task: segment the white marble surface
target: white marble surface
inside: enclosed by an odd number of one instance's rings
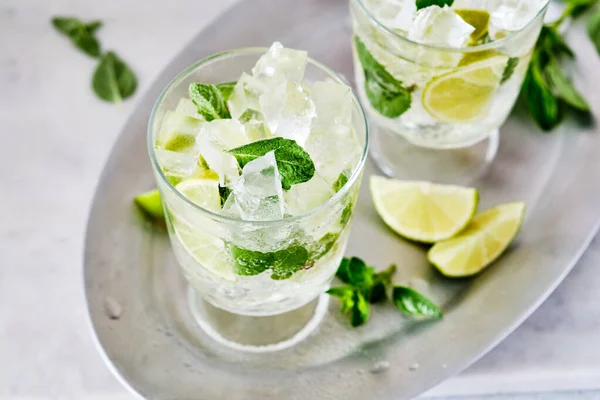
[[[135,399],[112,376],[94,347],[87,325],[81,280],[82,249],[87,212],[100,172],[114,140],[136,101],[160,71],[198,30],[237,0],[102,0],[0,0],[0,114],[2,142],[0,151],[0,257],[0,399],[39,399],[126,400]],[[567,400],[599,400],[600,392],[571,392],[548,394],[515,395],[511,394],[600,388],[600,314],[599,299],[600,275],[596,271],[600,261],[600,244],[596,243],[555,294],[520,328],[496,349],[468,370],[431,391],[429,396],[452,396],[509,393],[489,400]],[[57,14],[103,19],[107,25],[98,33],[104,45],[117,51],[137,72],[140,83],[137,96],[119,106],[102,103],[95,98],[88,86],[95,62],[72,49],[69,43],[52,30],[48,19]]]

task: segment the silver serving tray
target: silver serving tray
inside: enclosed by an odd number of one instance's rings
[[[390,306],[376,306],[370,322],[357,330],[349,327],[335,300],[316,333],[290,350],[265,354],[241,353],[223,348],[204,336],[191,319],[185,303],[185,285],[175,264],[165,232],[146,223],[131,203],[134,195],[155,185],[145,146],[147,121],[154,102],[167,83],[188,65],[214,52],[246,46],[267,46],[276,39],[290,47],[307,49],[312,57],[352,78],[348,6],[346,0],[251,0],[236,5],[198,35],[168,67],[141,100],[116,143],[102,175],[90,213],[86,242],[84,273],[88,307],[95,334],[109,364],[126,385],[147,399],[249,400],[262,399],[293,399],[396,400],[412,398],[467,367],[508,335],[553,291],[577,261],[597,230],[600,217],[600,138],[596,128],[569,120],[551,134],[540,133],[518,107],[502,129],[499,155],[486,176],[475,183],[481,193],[481,208],[511,200],[526,200],[528,207],[526,222],[516,244],[496,263],[476,278],[464,280],[446,280],[425,262],[425,247],[404,241],[388,230],[376,215],[369,196],[367,180],[376,170],[368,164],[347,253],[359,256],[382,268],[393,262],[400,267],[395,281],[416,286],[444,307],[445,318],[438,322],[420,322],[405,318]],[[575,27],[570,41],[579,57],[576,82],[590,100],[596,116],[600,114],[600,81],[593,71],[600,71],[600,64],[581,27]]]

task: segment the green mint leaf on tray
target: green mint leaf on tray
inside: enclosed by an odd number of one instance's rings
[[[88,33],[94,35],[98,29],[99,30],[103,25],[103,22],[99,20],[95,20],[91,22],[86,24],[85,23],[85,28]]]
[[[191,99],[197,107],[198,113],[204,117],[206,121],[211,121],[217,119],[230,119],[231,117],[222,93],[218,87],[214,85],[198,83],[192,83],[189,87],[189,95]]]
[[[99,57],[101,54],[101,47],[99,41],[95,38],[94,34],[102,25],[102,21],[93,21],[87,24],[77,18],[69,17],[53,17],[52,22],[53,26],[60,32],[69,37],[74,45],[85,53],[93,57]]]
[[[307,152],[293,140],[277,137],[276,138],[268,139],[255,142],[227,151],[235,157],[241,169],[249,162],[263,156],[269,152],[274,150],[274,153],[283,188],[289,190],[292,185],[306,182],[313,177],[315,170],[314,163]]]
[[[83,22],[77,18],[71,17],[54,17],[51,21],[53,26],[60,32],[68,36],[69,36],[78,29],[85,26]]]
[[[560,121],[560,117],[557,100],[552,93],[538,67],[532,63],[529,67],[524,81],[522,91],[528,111],[542,130],[549,131],[558,125]]]
[[[228,82],[226,83],[221,83],[216,85],[217,87],[220,91],[223,97],[223,99],[226,103],[228,101],[234,89],[237,82]]]
[[[382,115],[389,118],[395,118],[401,115],[409,109],[411,104],[411,93],[412,89],[404,87],[401,82],[397,80],[371,55],[362,41],[355,35],[355,45],[357,53],[364,71],[365,79],[364,88],[370,103],[373,108]]]
[[[392,277],[396,270],[396,265],[391,265],[386,269],[378,273],[374,273],[373,278],[373,285],[370,289],[366,297],[370,303],[378,303],[387,300],[388,296],[388,290],[392,283]]]
[[[329,289],[326,293],[338,298],[341,304],[341,311],[345,314],[349,314],[350,318],[350,322],[353,327],[357,327],[364,324],[368,320],[370,312],[369,304],[359,290],[350,286],[342,286],[340,287],[336,287]]]
[[[587,30],[588,34],[596,49],[600,56],[600,6],[592,14],[589,18],[587,24]]]
[[[271,268],[273,271],[271,278],[275,280],[281,280],[290,278],[296,272],[304,268],[308,262],[308,252],[303,246],[291,246],[285,249],[274,252],[263,252],[244,249],[234,245],[230,245],[230,250],[234,265],[235,272],[239,275],[250,276],[257,275]]]
[[[75,46],[85,53],[93,57],[99,57],[101,54],[101,49],[100,44],[96,38],[85,31],[80,31],[72,36],[72,41]]]
[[[162,220],[164,217],[164,212],[159,191],[157,189],[142,193],[134,198],[134,202],[150,219],[157,220]]]
[[[588,103],[572,84],[566,76],[564,75],[556,61],[552,60],[545,68],[545,74],[552,91],[555,95],[563,100],[572,107],[581,111],[588,112],[590,109]]]
[[[367,266],[364,261],[356,257],[349,258],[351,259],[345,258],[343,259],[336,273],[336,276],[345,283],[349,284],[360,289],[369,289],[373,284],[373,272]]]
[[[341,304],[341,310],[344,314],[348,312],[354,307],[354,293],[355,289],[351,286],[341,286],[330,288],[326,293],[339,299]]]
[[[348,181],[348,175],[345,171],[341,173],[340,174],[338,178],[334,183],[333,186],[333,190],[336,192],[340,191],[343,187]]]
[[[137,80],[135,75],[131,69],[114,53],[110,51],[103,55],[93,75],[92,84],[93,90],[99,98],[108,102],[119,102],[129,97],[135,92],[137,85]]]
[[[416,291],[407,287],[397,286],[393,288],[392,298],[395,306],[403,312],[410,315],[417,316],[421,316],[431,318],[442,318],[442,312],[439,307],[424,296]]]
[[[501,82],[499,83],[503,83],[509,79],[510,79],[520,59],[516,57],[512,57],[508,59],[507,64],[504,70],[502,75]]]
[[[447,6],[451,6],[452,5],[454,0],[417,0],[416,2],[417,10],[428,7],[434,5],[441,7]]]
[[[226,186],[223,186],[219,185],[218,187],[220,198],[221,203],[221,207],[223,207],[223,206],[231,193],[231,189]]]

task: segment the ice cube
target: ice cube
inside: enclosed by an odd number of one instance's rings
[[[464,9],[477,10],[475,9],[484,10],[491,12],[495,7],[499,0],[455,0],[451,6],[454,9]]]
[[[230,119],[219,119],[204,124],[200,132],[196,138],[201,154],[211,170],[215,171],[219,176],[219,181],[221,185],[231,185],[236,182],[239,175],[239,170],[237,162],[234,157],[225,151],[247,144],[249,142],[245,134],[244,126],[236,120]]]
[[[239,119],[248,110],[259,110],[258,99],[259,95],[263,93],[266,88],[259,86],[259,83],[255,82],[253,77],[243,72],[241,76],[236,84],[232,93],[228,101],[228,107],[233,119]]]
[[[256,159],[245,165],[242,171],[242,175],[234,186],[233,193],[237,207],[243,220],[274,220],[283,218],[284,210],[283,192],[274,152],[272,151]]]
[[[311,133],[305,148],[310,155],[315,165],[315,169],[320,176],[331,185],[336,181],[341,173],[346,170],[352,171],[360,159],[362,147],[357,140],[352,130],[345,133],[335,133],[328,130],[315,129]]]
[[[292,215],[298,215],[309,211],[324,203],[335,194],[335,193],[331,185],[327,182],[317,173],[308,181],[300,184],[293,185],[292,188],[284,193],[286,212]]]
[[[235,199],[235,195],[232,193],[230,193],[221,210],[221,214],[222,214],[229,217],[236,218],[240,218],[240,212],[237,206]]]
[[[319,81],[314,84],[311,91],[311,96],[315,105],[316,116],[313,122],[315,128],[319,127],[328,128],[332,126],[339,125],[346,127],[351,127],[352,121],[352,105],[351,88],[343,84],[331,81]]]
[[[502,0],[497,3],[495,8],[491,11],[490,30],[495,33],[505,31],[513,32],[523,29],[528,23],[532,21],[547,2],[546,0],[530,0],[526,1],[520,0]],[[498,36],[496,33],[494,36]]]
[[[268,128],[274,135],[294,140],[301,146],[304,146],[310,133],[312,121],[315,115],[315,105],[311,98],[304,88],[299,84],[288,81],[284,81],[263,94],[259,97],[260,110],[264,117]]]
[[[408,36],[411,40],[422,43],[459,48],[465,46],[469,43],[471,33],[476,29],[467,23],[455,13],[454,9],[447,7],[441,8],[438,6],[431,6],[418,10],[413,24],[409,32]]]
[[[185,98],[181,98],[175,110],[176,113],[188,116],[200,120],[204,120],[204,117],[198,113],[198,109],[191,99]]]
[[[297,83],[302,82],[306,68],[308,58],[306,51],[302,51],[284,48],[282,44],[278,42],[274,42],[267,52],[258,60],[252,71],[254,77],[258,80],[270,86],[288,80]]]
[[[198,157],[190,154],[183,153],[165,150],[158,148],[154,151],[159,164],[165,173],[170,176],[181,177],[185,177],[191,175],[195,170],[198,164]]]
[[[413,20],[417,11],[416,0],[371,0],[365,2],[365,5],[378,21],[388,28],[395,30],[400,30],[404,32],[408,32],[412,26]]]

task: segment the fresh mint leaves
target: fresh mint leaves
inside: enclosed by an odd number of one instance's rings
[[[367,265],[363,260],[353,256],[353,258],[344,258],[340,264],[336,276],[347,285],[331,288],[326,292],[340,300],[342,313],[349,314],[351,325],[354,327],[362,325],[368,320],[370,308],[369,304],[381,303],[388,299],[388,293],[392,285],[392,278],[397,268],[394,264],[380,272],[375,272],[375,268]],[[392,299],[396,307],[407,314],[432,318],[441,318],[442,314],[441,310],[427,298],[412,289],[400,286],[395,286],[392,292]]]
[[[93,89],[97,96],[103,100],[110,102],[117,103],[129,97],[135,92],[137,85],[137,79],[131,69],[114,53],[110,51],[103,55],[98,66],[93,74],[92,85]]]
[[[403,312],[410,315],[438,319],[442,317],[442,313],[439,307],[437,306],[424,296],[412,289],[407,287],[397,286],[393,288],[392,297],[394,303],[397,308]]]
[[[270,278],[277,280],[288,279],[296,272],[305,267],[308,262],[308,252],[305,248],[296,245],[274,252],[263,252],[246,249],[230,244],[230,253],[234,262],[234,266],[235,272],[239,275],[250,276],[257,275],[269,269],[274,270]]]
[[[451,6],[452,5],[454,0],[417,0],[416,2],[417,10],[428,7],[434,5],[441,7],[447,6]]]
[[[600,53],[600,7],[598,7],[588,19],[587,28],[588,34],[590,38],[594,44],[599,55]]]
[[[409,109],[411,104],[411,93],[413,89],[404,87],[402,83],[394,78],[370,53],[362,41],[355,35],[355,47],[364,72],[365,81],[364,88],[369,102],[374,109],[382,115],[389,118],[395,118],[401,115]]]
[[[274,138],[258,141],[227,151],[234,156],[238,162],[239,166],[242,168],[249,162],[263,156],[269,152],[274,150],[274,153],[283,188],[289,190],[292,185],[306,182],[313,177],[315,170],[314,163],[307,152],[293,140],[278,137]]]
[[[92,87],[96,95],[103,100],[117,103],[131,96],[135,91],[137,87],[137,78],[131,69],[113,52],[102,53],[100,42],[96,39],[95,34],[103,25],[102,21],[96,20],[86,23],[77,18],[71,17],[55,17],[50,21],[56,30],[69,37],[74,45],[82,51],[92,57],[101,59],[94,72],[92,79]]]
[[[576,89],[564,74],[556,60],[552,60],[545,68],[546,76],[549,85],[553,90],[554,94],[565,102],[570,106],[581,111],[587,112],[590,111],[588,103]]]
[[[223,95],[220,89],[216,85],[197,83],[192,83],[189,87],[189,95],[191,99],[197,107],[198,113],[204,117],[206,121],[211,121],[217,119],[229,119],[231,116],[228,109]]]
[[[76,18],[70,17],[53,17],[52,22],[53,26],[60,32],[69,37],[74,45],[85,53],[92,57],[99,57],[101,54],[101,49],[99,41],[95,38],[95,33],[102,25],[102,21],[94,21],[86,23]]]

